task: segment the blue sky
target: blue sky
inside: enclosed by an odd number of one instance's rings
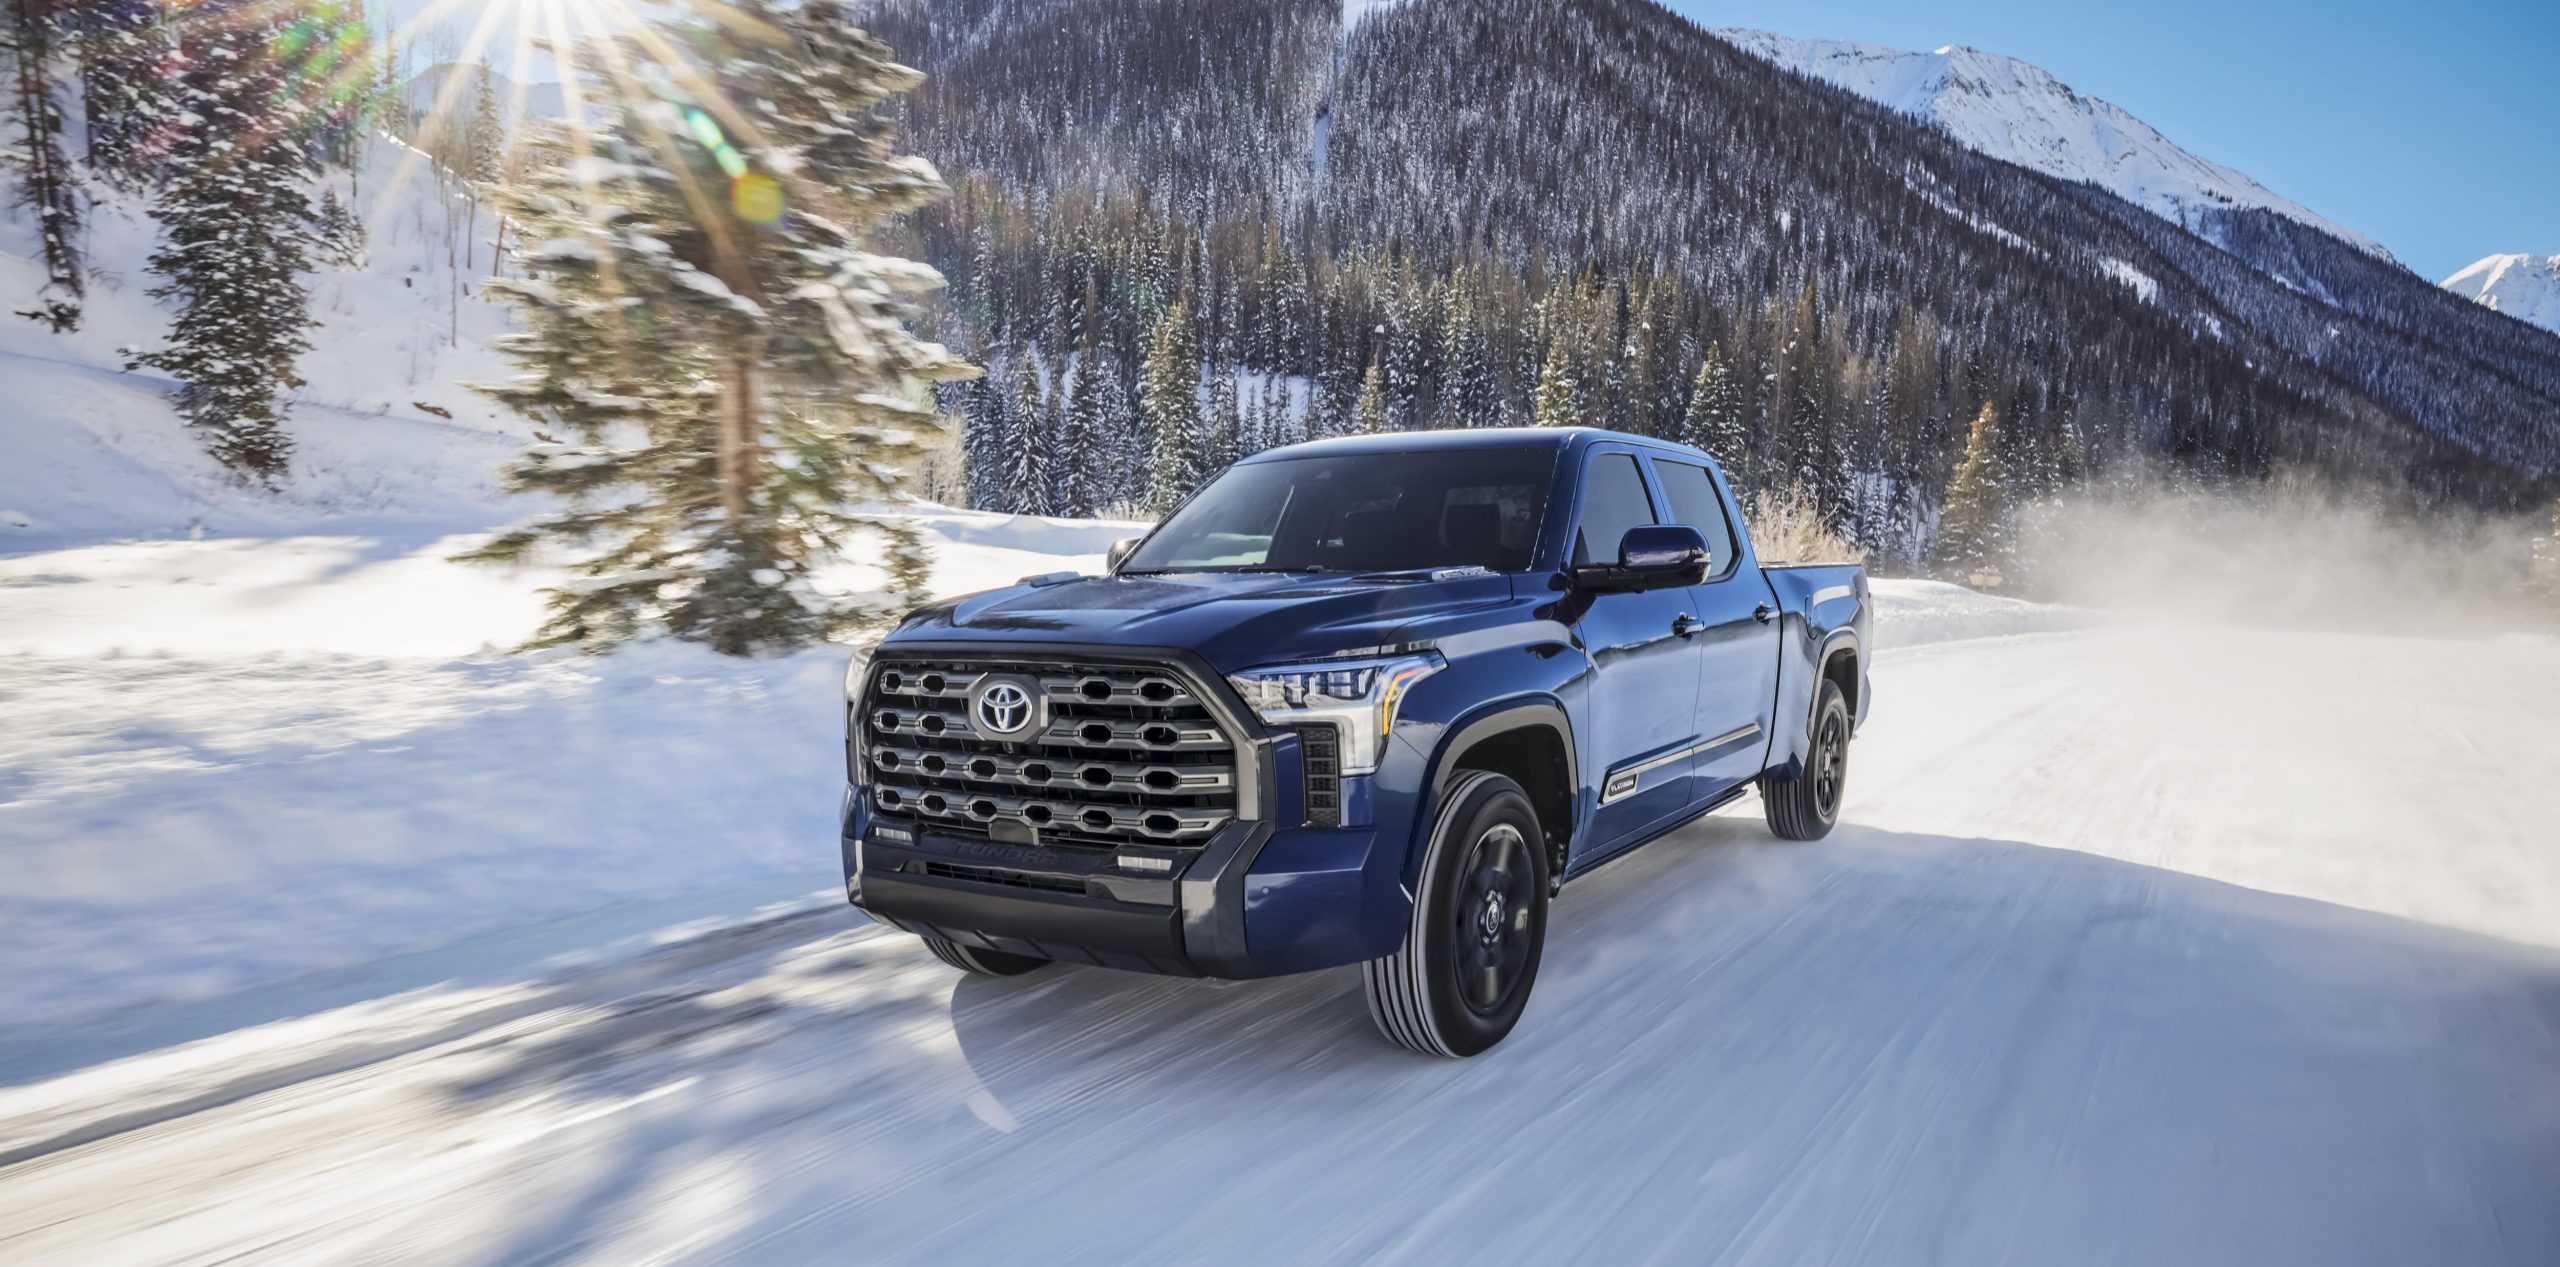
[[[2488,253],[2560,253],[2560,0],[2438,0],[2394,5],[2357,0],[2166,0],[2098,5],[2064,0],[1669,0],[1670,7],[1707,25],[1755,27],[1797,36],[1851,39],[1913,50],[1960,44],[2033,61],[2082,93],[2114,101],[2193,153],[2232,166],[2343,225],[2371,234],[2427,279],[2437,281]]]

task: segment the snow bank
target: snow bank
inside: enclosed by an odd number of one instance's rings
[[[2091,615],[2085,611],[1983,593],[1960,586],[1935,581],[1878,579],[1870,582],[1875,608],[1875,634],[1880,654],[1889,655],[1895,649],[1942,642],[2075,628],[2090,623]]]

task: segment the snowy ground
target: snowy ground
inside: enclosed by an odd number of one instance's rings
[[[838,904],[833,846],[839,656],[740,665],[666,647],[603,662],[482,652],[531,626],[525,579],[443,565],[456,539],[393,533],[98,544],[0,559],[0,1262],[63,1263],[964,1262],[1036,1252],[1077,1261],[2284,1262],[2560,1262],[2560,857],[2548,825],[2560,819],[2560,647],[2116,623],[1922,583],[1883,582],[1876,714],[1858,744],[1847,827],[1815,847],[1769,841],[1749,802],[1573,886],[1559,904],[1547,970],[1521,1031],[1476,1062],[1417,1062],[1374,1040],[1348,972],[1232,987],[1061,969],[1010,982],[963,980]],[[1090,563],[1118,528],[947,514],[931,520],[951,589]]]
[[[0,792],[0,1033],[155,1000],[202,999],[632,901],[644,922],[664,917],[652,903],[690,893],[720,896],[714,912],[836,886],[831,837],[840,764],[842,650],[746,664],[671,645],[610,658],[505,655],[538,624],[541,575],[449,563],[472,536],[305,537],[111,543],[0,559]],[[942,511],[923,520],[940,549],[937,585],[959,593],[1067,567],[1098,567],[1109,541],[1134,529]]]

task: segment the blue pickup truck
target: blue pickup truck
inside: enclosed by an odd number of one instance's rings
[[[1573,879],[1757,787],[1778,836],[1821,838],[1838,816],[1849,742],[1868,705],[1868,585],[1858,566],[1760,567],[1720,470],[1699,450],[1598,429],[1487,429],[1342,438],[1266,451],[1229,467],[1143,537],[1114,547],[1107,576],[1056,574],[915,611],[849,673],[843,859],[850,901],[964,971],[1010,976],[1057,962],[1220,978],[1251,978],[1361,964],[1371,1013],[1387,1038],[1421,1053],[1467,1057],[1498,1043],[1520,1018],[1539,967],[1549,902]]]

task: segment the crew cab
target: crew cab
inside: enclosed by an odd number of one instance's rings
[[[1815,840],[1838,819],[1851,737],[1867,711],[1868,585],[1859,566],[1761,567],[1720,468],[1698,449],[1595,429],[1485,429],[1331,439],[1258,453],[1219,473],[1146,535],[1114,546],[1106,575],[1055,574],[917,610],[848,672],[848,779],[841,834],[848,898],[875,919],[919,935],[940,959],[968,972],[1011,976],[1057,962],[1228,979],[1361,965],[1371,1014],[1388,1039],[1426,1055],[1472,1056],[1517,1024],[1538,973],[1550,903],[1577,878],[1756,788],[1778,836]]]

